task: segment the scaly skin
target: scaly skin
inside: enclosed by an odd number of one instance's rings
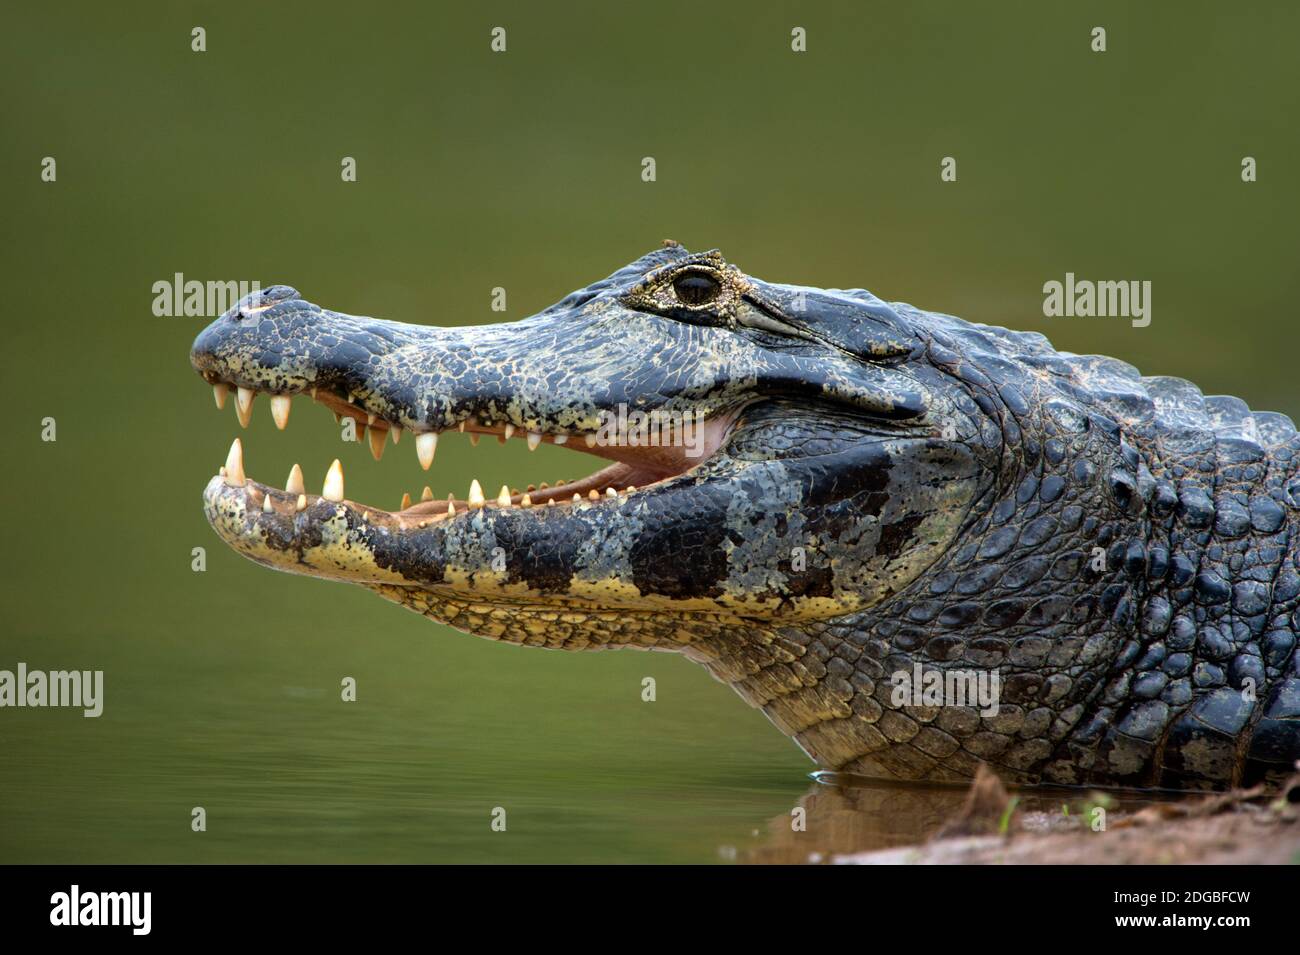
[[[965,780],[982,760],[1016,782],[1213,788],[1280,777],[1300,754],[1300,693],[1296,641],[1300,586],[1293,532],[1300,495],[1292,422],[1172,378],[1147,378],[1117,359],[1056,353],[1041,335],[975,325],[865,293],[768,284],[744,275],[713,252],[694,256],[672,242],[531,318],[512,324],[443,330],[327,312],[279,286],[223,315],[196,339],[191,361],[206,380],[284,396],[306,392],[381,431],[530,430],[620,462],[549,506],[518,506],[424,503],[395,514],[343,500],[273,490],[234,474],[212,479],[203,501],[214,530],[240,553],[273,568],[355,583],[463,631],[498,640],[569,650],[628,646],[680,651],[735,688],[825,768],[908,780]],[[631,409],[708,415],[708,456],[693,460],[663,449],[588,448],[585,439],[621,402]],[[970,705],[919,705],[895,697],[892,676],[922,670],[998,671],[1002,682],[998,712]],[[639,489],[589,501],[606,484]]]

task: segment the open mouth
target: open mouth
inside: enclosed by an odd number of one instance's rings
[[[472,413],[440,430],[410,430],[320,388],[298,393],[334,413],[337,422],[352,417],[358,441],[367,441],[374,459],[381,460],[390,440],[397,445],[406,436],[423,471],[431,471],[440,439],[447,434],[463,434],[472,446],[488,435],[503,444],[513,439],[525,442],[530,451],[546,443],[610,460],[607,466],[583,479],[556,483],[519,481],[513,486],[504,484],[495,495],[486,494],[477,480],[472,481],[465,497],[435,493],[432,480],[417,499],[405,493],[398,509],[391,511],[346,499],[342,464],[336,458],[328,469],[320,495],[308,494],[301,467],[295,463],[282,490],[251,480],[246,474],[241,440],[236,438],[218,475],[227,486],[244,488],[250,506],[268,514],[290,515],[305,511],[319,500],[348,505],[370,521],[404,529],[424,527],[488,508],[556,508],[598,506],[659,489],[701,467],[724,442],[739,416],[738,410],[714,415],[697,422],[629,434],[615,429],[580,432],[531,431],[504,420],[487,420]],[[236,415],[242,427],[247,427],[259,392],[219,380],[205,372],[220,410],[233,395]],[[270,394],[271,413],[279,431],[287,428],[295,394]]]

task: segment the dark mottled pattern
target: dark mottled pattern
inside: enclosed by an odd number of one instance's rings
[[[245,303],[210,326],[194,344],[193,364],[207,378],[285,394],[316,387],[413,431],[449,429],[467,417],[542,432],[580,434],[620,402],[634,407],[740,415],[723,448],[693,471],[620,500],[534,510],[489,508],[419,529],[363,520],[354,507],[315,500],[303,513],[261,512],[261,492],[213,481],[204,497],[210,521],[231,545],[268,566],[357,582],[431,617],[491,639],[569,649],[622,646],[681,650],[738,691],[825,767],[907,779],[960,780],[985,761],[1019,781],[1202,788],[1278,777],[1300,756],[1300,569],[1292,534],[1300,501],[1299,440],[1290,421],[1173,378],[1145,377],[1115,358],[1057,353],[1041,335],[982,326],[851,291],[768,284],[742,274],[714,252],[696,256],[672,244],[517,324],[441,330],[325,311],[278,286],[260,311]],[[970,706],[896,705],[890,675],[924,669],[999,671],[1003,691],[996,715]],[[722,291],[703,307],[675,295],[674,277],[713,275]],[[505,553],[505,572],[491,568],[492,553]]]

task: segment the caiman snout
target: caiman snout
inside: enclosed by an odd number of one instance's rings
[[[809,307],[805,296],[748,280],[713,253],[695,256],[672,246],[520,322],[448,328],[385,321],[324,310],[282,285],[246,299],[200,334],[191,359],[222,405],[233,388],[240,424],[249,421],[257,394],[267,394],[277,427],[286,428],[294,399],[304,396],[353,421],[377,458],[409,431],[419,465],[429,472],[440,440],[450,433],[559,446],[613,462],[584,478],[553,485],[525,478],[494,493],[475,482],[459,493],[430,487],[394,512],[346,500],[342,462],[330,466],[319,498],[308,494],[298,467],[281,492],[248,479],[240,442],[205,495],[209,517],[223,537],[250,557],[280,568],[368,584],[385,583],[533,604],[791,617],[828,615],[872,603],[922,567],[953,533],[975,489],[977,469],[963,449],[941,442],[921,419],[926,393],[887,365],[915,349],[887,307],[863,301],[871,348],[843,349],[814,316],[851,311],[851,299],[822,295]],[[872,495],[856,501],[848,474],[861,473]],[[825,422],[800,412],[821,405],[842,410]],[[811,553],[812,575],[791,586],[791,573],[802,574]],[[848,562],[849,550],[870,558]]]
[[[303,300],[295,289],[287,286],[274,286],[245,297],[200,333],[191,348],[191,364],[212,384],[278,395],[294,395],[314,389],[343,394],[371,388],[376,364],[414,337],[420,327],[333,313]]]

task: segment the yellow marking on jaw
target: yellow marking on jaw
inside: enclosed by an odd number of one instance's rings
[[[409,583],[400,573],[380,567],[375,561],[372,552],[349,533],[345,517],[338,514],[317,524],[323,541],[320,545],[304,549],[300,561],[297,549],[286,550],[270,546],[266,532],[248,514],[245,504],[236,497],[223,495],[210,505],[212,524],[218,535],[234,549],[256,561],[288,572],[322,577],[356,583]]]

